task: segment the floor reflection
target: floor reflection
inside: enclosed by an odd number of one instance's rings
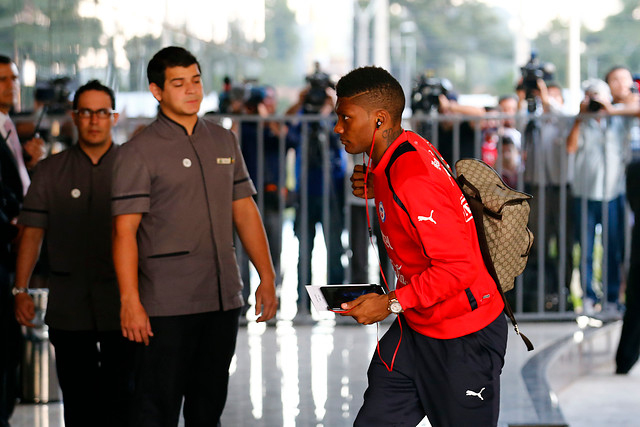
[[[366,384],[366,370],[376,342],[376,326],[336,326],[334,321],[321,321],[314,325],[294,326],[290,321],[279,321],[275,327],[262,328],[252,323],[240,332],[234,370],[230,378],[229,397],[223,420],[224,425],[243,426],[282,426],[286,427],[303,426],[351,426],[362,401],[362,397]]]
[[[351,426],[361,405],[366,383],[366,370],[375,349],[377,335],[382,336],[389,324],[382,324],[378,332],[376,325],[366,326],[358,325],[351,318],[338,319],[338,325],[332,312],[318,313],[313,310],[311,318],[303,319],[303,324],[293,323],[297,305],[297,244],[291,224],[287,223],[284,230],[283,253],[283,282],[280,292],[281,307],[275,325],[257,324],[253,313],[249,312],[247,325],[240,328],[236,353],[230,368],[229,394],[222,421],[223,425],[237,427],[293,427],[300,426],[331,427]],[[63,427],[61,403],[52,403],[47,405],[19,405],[12,420],[12,427]],[[313,284],[325,284],[326,272],[323,263],[326,256],[322,233],[318,231],[312,258]],[[255,290],[257,283],[255,275],[251,280]]]

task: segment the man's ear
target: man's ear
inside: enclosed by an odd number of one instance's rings
[[[391,117],[388,111],[383,109],[378,109],[380,110],[375,111],[376,122],[376,126],[379,121],[380,125],[378,128],[383,125],[386,124],[390,124],[391,122]]]
[[[152,94],[157,101],[161,103],[162,98],[162,94],[163,90],[156,84],[154,83],[150,83],[149,85],[149,89]]]

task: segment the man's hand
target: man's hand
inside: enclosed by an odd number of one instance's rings
[[[359,323],[367,325],[375,323],[383,320],[391,313],[388,309],[388,303],[389,299],[388,295],[381,295],[374,293],[369,293],[359,297],[355,300],[342,304],[341,308],[349,312],[344,313],[338,313],[344,316],[351,316]]]
[[[255,321],[260,322],[264,322],[274,317],[277,311],[278,304],[275,289],[275,285],[273,281],[261,282],[255,293],[256,302],[255,311],[256,316],[261,316]]]
[[[36,165],[44,156],[46,152],[43,139],[39,137],[35,137],[23,143],[23,149],[31,158],[26,165],[27,168],[30,169]]]
[[[122,334],[125,338],[139,343],[144,342],[145,345],[149,345],[149,337],[153,336],[150,323],[149,318],[144,308],[138,300],[137,302],[122,303],[120,314]]]
[[[31,322],[35,317],[35,306],[32,298],[29,294],[25,292],[26,293],[18,293],[15,297],[15,305],[14,310],[17,322],[23,325],[29,327],[34,327],[35,325]]]
[[[451,104],[450,100],[442,93],[438,95],[438,109],[441,114],[448,114],[452,113],[451,108],[452,102]]]
[[[365,193],[364,189],[365,185],[364,181],[365,177],[365,165],[357,164],[354,168],[351,178],[350,178],[353,191],[352,192],[354,196],[359,197],[365,199]],[[367,183],[367,191],[366,198],[370,199],[375,197],[374,190],[373,181],[369,179]]]

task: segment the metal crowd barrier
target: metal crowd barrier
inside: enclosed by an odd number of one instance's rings
[[[403,124],[406,129],[415,129],[441,150],[443,142],[436,131],[441,123],[447,122],[453,127],[450,150],[452,167],[468,148],[462,137],[461,126],[466,122],[473,128],[472,152],[474,157],[483,158],[483,127],[490,121],[512,119],[522,136],[521,147],[525,147],[527,158],[523,158],[517,173],[517,190],[535,193],[529,225],[536,234],[536,245],[524,274],[517,279],[515,290],[507,294],[520,319],[561,319],[575,316],[574,308],[579,307],[581,295],[585,292],[586,251],[579,249],[586,247],[587,231],[584,218],[575,218],[573,205],[578,204],[586,208],[587,199],[574,199],[571,190],[570,155],[562,149],[556,163],[561,165],[560,182],[548,183],[545,172],[546,162],[531,161],[530,156],[539,159],[543,157],[542,144],[535,142],[541,136],[530,131],[531,123],[555,124],[561,138],[566,138],[575,117],[561,114],[545,114],[540,116],[522,115],[511,116],[499,113],[484,117],[429,115],[418,114],[405,119]],[[255,122],[257,126],[257,176],[254,180],[258,193],[255,201],[264,213],[265,187],[263,180],[265,167],[263,130],[269,121],[285,126],[300,126],[298,173],[288,159],[289,142],[285,133],[279,135],[278,157],[281,167],[278,173],[278,186],[294,192],[296,177],[305,184],[309,176],[309,156],[313,143],[310,130],[312,123],[323,123],[321,144],[327,144],[333,132],[335,116],[305,115],[294,116],[274,116],[263,118],[257,115],[206,115],[205,119],[215,121],[228,128],[234,129],[242,142],[241,122]],[[599,240],[597,262],[594,272],[598,289],[606,295],[608,286],[607,269],[622,268],[627,271],[629,254],[631,221],[630,210],[626,206],[624,221],[624,262],[622,266],[607,265],[608,218],[607,210],[603,208],[601,232],[597,236]],[[300,277],[307,277],[311,268],[311,260],[307,255],[308,236],[309,192],[305,185],[301,185],[298,192],[295,212],[300,213]],[[322,193],[322,221],[324,238],[328,246],[336,234],[331,232],[331,217],[343,214],[344,233],[348,233],[352,210],[348,199],[350,170],[345,170],[345,197],[344,210],[332,211],[329,192]],[[123,143],[138,129],[154,120],[150,118],[121,118],[114,132],[116,142]],[[329,158],[327,145],[322,146],[322,182],[325,189],[330,187],[335,159]],[[293,217],[290,201],[281,193],[278,202],[278,215],[280,226]],[[502,174],[504,155],[502,145],[498,143],[495,169]],[[342,256],[346,281],[351,277],[347,257]],[[305,305],[307,296],[300,286],[301,304]],[[328,278],[332,267],[327,259],[326,272]],[[580,223],[580,227],[574,228],[571,224]],[[549,218],[549,212],[554,213],[554,219]],[[531,174],[532,168],[538,168],[536,173]],[[288,258],[281,262],[294,262]],[[554,192],[549,191],[553,185]]]

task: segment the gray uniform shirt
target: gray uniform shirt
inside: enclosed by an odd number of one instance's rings
[[[110,204],[112,171],[117,149],[113,144],[96,165],[92,165],[91,159],[76,145],[66,150],[41,161],[33,171],[32,180],[18,219],[19,224],[46,229],[46,239],[50,270],[48,304],[45,321],[53,328],[68,330],[120,330],[119,312],[120,306],[119,294],[111,254],[111,225]]]
[[[142,303],[149,316],[172,316],[238,308],[243,305],[242,285],[236,260],[233,236],[232,201],[255,195],[255,188],[249,176],[236,139],[233,133],[211,122],[199,119],[190,137],[182,126],[160,113],[155,121],[120,148],[114,171],[114,181],[112,195],[112,215],[143,213],[137,236],[139,263],[139,290]]]
[[[573,185],[573,192],[576,197],[583,197],[591,200],[608,202],[625,193],[625,168],[628,158],[628,151],[631,120],[621,116],[610,116],[599,119],[590,118],[582,122],[578,139],[578,149],[575,155],[575,169]]]

